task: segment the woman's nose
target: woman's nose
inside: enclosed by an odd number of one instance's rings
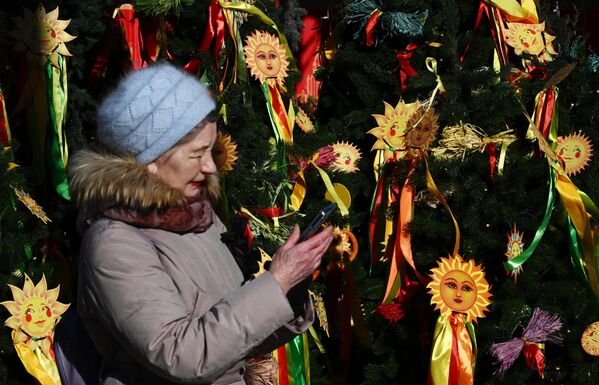
[[[216,165],[213,160],[212,156],[208,156],[206,160],[202,163],[201,168],[202,173],[207,174],[212,174],[216,173],[217,169]]]

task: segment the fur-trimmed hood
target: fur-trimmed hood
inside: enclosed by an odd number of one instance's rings
[[[106,153],[101,153],[88,150],[82,150],[70,157],[67,169],[71,194],[80,210],[79,218],[85,220],[95,216],[100,212],[108,207],[117,206],[145,212],[183,205],[188,201],[182,192],[165,184],[157,177],[148,171],[147,166],[139,162],[131,156],[124,157]],[[212,199],[217,199],[220,194],[218,176],[209,174],[206,179],[208,191]]]

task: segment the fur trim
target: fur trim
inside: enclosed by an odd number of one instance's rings
[[[182,192],[165,184],[153,174],[148,171],[147,167],[131,156],[125,157],[104,153],[83,150],[78,152],[70,158],[67,168],[70,184],[70,189],[76,203],[84,212],[84,217],[88,219],[104,209],[115,205],[141,211],[159,210],[168,207],[179,206],[187,202]],[[208,191],[212,198],[218,198],[220,192],[218,176],[210,176],[207,180]]]

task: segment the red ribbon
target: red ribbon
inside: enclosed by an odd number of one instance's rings
[[[277,217],[281,216],[283,213],[283,209],[280,207],[273,207],[269,208],[255,208],[251,209],[251,211],[257,214],[263,215],[270,218]]]
[[[379,16],[380,16],[381,12],[379,9],[375,9],[371,14],[366,24],[365,32],[366,34],[366,44],[367,46],[371,46],[375,44],[374,35],[374,30],[377,24]]]
[[[418,45],[411,43],[409,43],[405,50],[396,52],[396,56],[399,61],[400,65],[400,70],[401,90],[402,92],[406,91],[407,87],[406,81],[408,77],[417,75],[417,71],[411,66],[410,61],[411,58],[415,49],[418,48]]]
[[[9,141],[10,136],[9,129],[8,118],[5,113],[5,104],[4,95],[0,89],[0,144],[6,145]]]
[[[129,50],[133,69],[140,69],[143,65],[141,54],[141,45],[142,45],[140,32],[139,19],[135,15],[135,10],[131,4],[131,8],[121,6],[116,17],[115,18],[123,30],[124,34]]]
[[[543,378],[545,365],[544,359],[544,355],[541,347],[537,343],[531,342],[524,340],[525,344],[523,351],[526,361],[528,367],[532,369],[536,367],[541,378]]]
[[[318,98],[318,91],[321,83],[314,78],[314,73],[320,64],[319,50],[321,42],[321,36],[320,19],[312,15],[308,15],[302,19],[304,27],[301,31],[300,47],[298,55],[298,69],[301,74],[301,80],[295,85],[295,97],[304,103],[311,97],[316,101]]]
[[[268,84],[268,88],[272,105],[274,111],[277,115],[282,123],[287,133],[288,137],[292,138],[291,128],[289,125],[287,114],[283,105],[281,105],[281,101],[278,94],[278,90],[276,89],[277,85],[273,87]]]
[[[549,88],[544,93],[540,95],[539,102],[537,109],[537,114],[535,117],[536,122],[535,123],[544,137],[547,138],[550,128],[555,101],[555,91],[553,88]]]
[[[198,48],[198,52],[208,52],[213,41],[215,41],[213,54],[215,62],[223,46],[225,34],[225,20],[222,8],[220,6],[217,0],[211,0],[211,1],[208,11],[208,20],[203,37],[203,39]],[[193,59],[182,68],[186,71],[193,74],[197,73],[201,61],[197,59]]]
[[[489,156],[490,175],[492,179],[494,177],[494,173],[496,166],[497,157],[496,156],[496,144],[494,143],[489,143],[485,148],[486,152]]]
[[[279,385],[289,385],[289,377],[287,359],[286,349],[285,345],[278,347],[277,350],[277,358],[279,366]]]

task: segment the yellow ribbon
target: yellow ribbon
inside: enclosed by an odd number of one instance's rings
[[[449,379],[454,337],[456,340],[456,344],[458,356],[458,361],[459,368],[458,373],[453,373],[459,377],[453,378],[451,383],[458,383],[461,385],[473,385],[473,376],[474,358],[472,341],[468,330],[465,323],[465,315],[454,313],[449,316],[440,316],[437,320],[434,333],[433,342],[433,346],[431,354],[430,377],[432,385],[448,385],[450,378]],[[452,322],[456,331],[455,336],[452,329]]]
[[[305,178],[303,170],[300,170],[296,179],[290,198],[290,203],[289,208],[294,211],[299,211],[307,192],[307,187]]]
[[[501,10],[506,13],[511,21],[525,21],[527,20],[532,23],[538,23],[538,17],[535,5],[533,0],[522,0],[522,5],[516,0],[482,0],[487,3]]]
[[[458,224],[452,212],[445,199],[441,193],[438,189],[434,181],[430,172],[427,160],[425,154],[421,152],[426,168],[426,183],[427,187],[432,194],[440,201],[449,213],[452,219],[455,229],[455,242],[454,246],[453,255],[457,255],[459,250],[460,244],[460,232]]]
[[[14,345],[17,353],[28,373],[32,375],[41,385],[61,385],[59,374],[55,363],[52,359],[47,357],[42,353],[40,348],[35,349],[35,352],[24,343],[20,342]]]
[[[327,190],[331,195],[334,201],[337,205],[342,215],[343,216],[347,216],[349,213],[348,209],[345,204],[340,198],[336,192],[334,187],[327,173],[319,167],[318,167],[314,161],[308,162],[315,167],[319,173],[324,183]]]
[[[427,69],[436,76],[436,82],[437,84],[431,95],[430,102],[427,108],[427,112],[431,106],[437,92],[441,92],[442,93],[446,92],[440,76],[437,72],[437,64],[436,59],[428,56],[425,60],[425,64]]]
[[[320,353],[324,354],[326,351],[315,330],[313,326],[310,326],[309,328],[309,332],[313,339],[319,349]]]

